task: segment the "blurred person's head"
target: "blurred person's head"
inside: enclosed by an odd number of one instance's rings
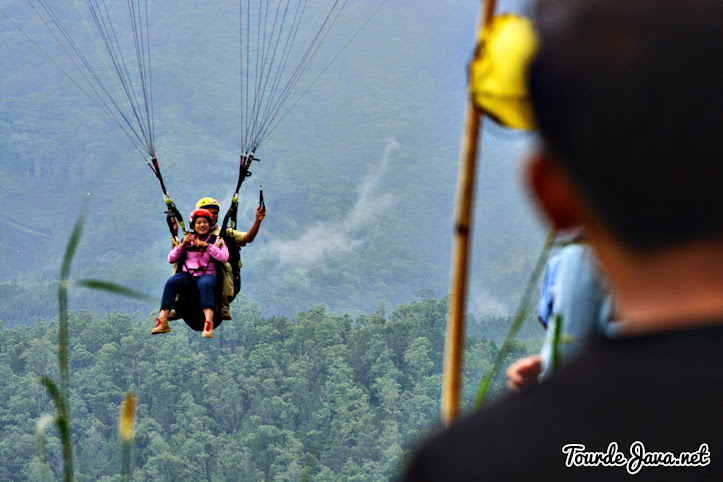
[[[543,157],[572,187],[573,195],[583,205],[582,211],[598,223],[625,248],[633,252],[652,252],[688,242],[723,238],[723,0],[539,0],[534,17],[541,45],[529,69],[530,94],[543,145]],[[566,212],[567,194],[556,194],[554,182],[542,187],[533,172],[531,180],[545,210],[559,228],[581,221],[574,210]]]

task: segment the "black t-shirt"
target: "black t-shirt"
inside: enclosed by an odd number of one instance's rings
[[[627,480],[635,482],[646,480],[687,480],[723,481],[723,324],[673,333],[597,341],[577,361],[564,368],[547,382],[509,396],[461,421],[424,444],[408,466],[404,480],[491,481]],[[698,465],[692,466],[650,466],[654,463]]]

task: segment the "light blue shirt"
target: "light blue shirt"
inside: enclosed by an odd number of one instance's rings
[[[550,258],[547,265],[538,310],[540,320],[547,329],[541,352],[543,366],[540,380],[550,377],[553,370],[553,345],[557,319],[562,323],[558,346],[559,361],[562,365],[577,355],[581,349],[596,333],[600,333],[601,324],[607,322],[603,319],[605,293],[591,248],[584,244],[571,244],[564,247],[554,256]]]

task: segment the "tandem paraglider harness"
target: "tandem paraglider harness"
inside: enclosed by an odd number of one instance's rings
[[[229,228],[235,230],[237,225],[238,202],[239,192],[244,180],[253,174],[248,170],[253,160],[260,161],[251,154],[240,157],[239,174],[236,188],[231,201],[231,206],[224,217],[220,231],[221,235],[224,240],[229,251],[229,260],[232,270],[234,292],[229,302],[232,301],[241,290],[241,281],[240,270],[242,265],[240,255],[240,247],[236,246],[235,241],[228,233]],[[260,185],[259,196],[259,206],[265,211],[265,206],[263,198],[263,191]]]
[[[211,234],[207,243],[214,244],[220,236],[225,243],[229,252],[229,260],[233,282],[233,295],[228,299],[229,304],[241,290],[241,261],[240,250],[233,237],[228,234],[229,229],[236,229],[239,192],[244,180],[252,174],[248,169],[254,160],[260,160],[251,155],[244,155],[240,159],[239,175],[236,188],[229,209],[224,217],[219,236]],[[177,316],[183,319],[190,328],[196,331],[202,331],[204,318],[197,289],[194,287],[186,292],[179,293],[174,306]],[[174,247],[180,243],[177,232],[174,228],[174,218],[182,228],[184,235],[188,232],[179,211],[166,191],[160,171],[154,162],[156,169],[152,169],[161,184],[168,209],[165,214]],[[217,281],[215,295],[214,328],[218,327],[223,321],[221,312],[224,269],[223,264],[212,259],[215,265]],[[177,267],[185,266],[186,254],[185,251],[177,262]],[[259,207],[265,209],[262,189],[260,187],[259,198]],[[194,273],[186,265],[187,272]],[[200,248],[189,247],[189,251]]]
[[[174,308],[178,317],[183,318],[184,322],[192,329],[196,331],[203,331],[205,318],[200,300],[200,294],[195,284],[191,284],[178,294],[174,304]],[[214,328],[218,327],[222,322],[220,306],[221,307],[222,299],[221,295],[224,275],[223,263],[211,258],[208,262],[214,264],[216,275],[216,287],[214,291],[215,306],[214,309]],[[188,251],[201,251],[206,248],[200,248],[192,245],[182,252],[178,260],[176,261],[179,273],[184,266],[186,272],[194,276],[198,276],[203,275],[208,268],[208,264],[198,268],[189,268],[186,263]],[[206,241],[209,244],[217,244],[219,236],[211,234]]]

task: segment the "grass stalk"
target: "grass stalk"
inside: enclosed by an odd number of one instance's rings
[[[62,392],[53,381],[53,380],[46,376],[42,376],[40,380],[41,384],[45,387],[56,407],[57,416],[53,419],[60,436],[64,470],[63,480],[66,482],[72,482],[74,475],[72,445],[70,423],[70,418],[67,409],[67,405],[63,396]]]
[[[56,417],[46,416],[38,422],[38,449],[40,461],[48,471],[44,431],[50,420],[54,421],[60,435],[62,449],[64,481],[71,482],[74,477],[69,396],[69,367],[68,334],[69,330],[68,301],[69,280],[71,268],[84,227],[86,215],[84,208],[76,221],[65,251],[62,263],[58,291],[59,313],[58,342],[58,361],[60,373],[61,385],[59,389],[53,380],[46,376],[41,377],[40,381],[49,394],[56,408]],[[132,443],[136,401],[135,395],[129,392],[124,400],[121,414],[122,462],[122,472],[123,480],[130,480],[130,447]],[[127,297],[144,300],[153,299],[145,294],[120,285],[98,280],[86,279],[75,283],[80,286],[122,295]]]
[[[131,481],[131,448],[134,437],[134,428],[136,413],[136,408],[137,400],[133,392],[128,392],[121,406],[119,422],[119,433],[122,445],[121,460],[121,479],[124,481]]]
[[[94,289],[120,295],[142,301],[155,302],[156,298],[150,296],[144,293],[129,288],[124,286],[100,280],[89,279],[76,280],[74,284],[84,288]]]
[[[509,329],[505,339],[498,353],[492,366],[480,383],[478,390],[475,408],[481,409],[487,397],[492,382],[500,370],[505,359],[509,352],[515,337],[528,315],[531,296],[534,289],[545,265],[556,234],[556,230],[551,230],[546,238],[528,282],[519,303],[515,318]]]
[[[553,333],[552,346],[552,373],[555,373],[560,366],[560,345],[562,341],[562,323],[563,319],[561,314],[555,314],[554,320],[555,324]]]
[[[48,425],[56,420],[54,416],[45,413],[37,422],[36,439],[38,451],[38,457],[41,468],[41,473],[43,480],[52,480],[52,475],[49,464],[45,439],[45,431]]]
[[[85,219],[85,210],[83,210],[77,220],[68,243],[63,259],[61,270],[58,292],[59,308],[59,324],[58,357],[61,380],[61,391],[66,403],[69,398],[69,379],[68,356],[68,280],[72,263],[74,257],[81,237]]]

